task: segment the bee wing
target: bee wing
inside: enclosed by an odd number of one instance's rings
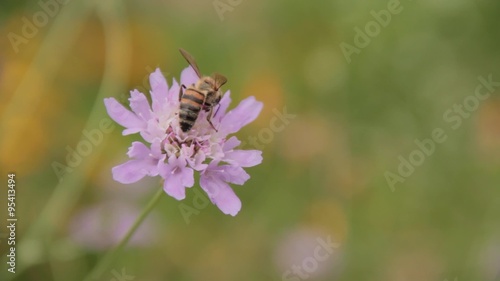
[[[215,87],[218,89],[224,85],[227,81],[227,78],[223,75],[218,73],[214,73],[212,76],[212,77],[215,81]]]
[[[186,60],[189,64],[194,70],[200,79],[202,76],[200,73],[199,69],[195,60],[193,56],[192,56],[185,50],[181,48],[179,50],[182,55]]]

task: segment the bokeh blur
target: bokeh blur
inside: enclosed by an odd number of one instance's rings
[[[250,140],[246,146],[263,149],[264,164],[247,170],[252,177],[245,185],[233,187],[244,205],[236,218],[222,214],[213,204],[196,210],[200,187],[195,185],[181,202],[165,195],[117,260],[106,270],[100,280],[194,280],[329,280],[416,281],[471,280],[500,281],[500,1],[494,0],[247,1],[243,0],[178,1],[160,0],[29,0],[0,2],[0,139],[1,202],[0,217],[1,280],[83,280],[100,259],[116,244],[160,185],[159,179],[145,179],[128,187],[113,181],[110,168],[125,161],[128,145],[141,136],[122,136],[119,124],[102,127],[109,120],[102,99],[113,96],[125,104],[133,88],[149,93],[149,74],[159,67],[170,82],[187,66],[177,49],[182,47],[194,55],[203,73],[219,72],[227,75],[234,104],[251,95],[264,102],[264,109],[258,119],[238,133],[239,139]],[[16,273],[8,272],[7,173],[16,173]],[[274,120],[285,113],[292,115],[276,128]],[[180,204],[196,209],[187,217]],[[90,136],[98,130],[103,138]]]

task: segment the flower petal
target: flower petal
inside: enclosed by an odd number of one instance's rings
[[[201,150],[197,152],[194,157],[188,159],[188,162],[189,164],[194,170],[199,171],[206,169],[208,165],[203,163],[205,161],[206,157],[205,153]]]
[[[213,116],[213,121],[215,124],[219,124],[221,120],[222,120],[226,113],[227,109],[229,106],[231,102],[230,93],[229,89],[223,96],[219,103],[219,105],[216,109],[217,111],[217,115]]]
[[[226,152],[224,157],[222,160],[230,164],[242,167],[250,167],[255,166],[261,163],[263,159],[262,156],[262,151],[256,150],[233,150],[229,152]]]
[[[138,91],[139,90],[134,90],[132,91],[131,92],[131,97],[129,98],[130,106],[134,113],[139,117],[146,121],[152,118],[152,114],[150,106],[148,101],[144,94]]]
[[[197,82],[200,77],[199,77],[191,66],[190,66],[186,68],[181,72],[181,84],[185,85],[186,87]]]
[[[182,184],[186,187],[192,187],[194,184],[194,170],[186,167],[187,168],[183,168],[180,173],[181,179]]]
[[[205,174],[200,177],[200,185],[207,194],[212,202],[224,213],[234,216],[240,211],[241,207],[241,202],[229,185],[219,178],[215,176]]]
[[[154,176],[158,175],[158,171],[157,166],[159,161],[159,157],[155,157],[150,149],[144,144],[140,142],[133,142],[126,155],[133,159],[121,165],[120,165],[113,168],[113,175],[114,179],[120,182],[125,183],[131,183],[135,182],[140,179],[146,175]]]
[[[127,109],[117,101],[113,98],[105,98],[104,101],[108,114],[111,118],[119,124],[127,129],[123,131],[123,135],[126,135],[136,133],[142,130],[145,126],[145,122],[137,117],[136,115]]]
[[[152,143],[154,139],[159,138],[161,138],[165,136],[165,130],[160,127],[160,123],[155,119],[153,118],[148,120],[146,125],[146,129],[141,131],[140,133],[141,135],[147,142]]]
[[[242,101],[236,108],[228,112],[221,121],[219,131],[224,134],[229,134],[234,133],[241,129],[244,126],[255,120],[260,113],[263,107],[263,102],[256,101],[255,97],[251,96]]]
[[[151,88],[152,106],[154,112],[160,112],[162,108],[162,104],[166,101],[168,90],[168,84],[160,69],[158,67],[154,72],[150,74],[149,79]]]
[[[227,140],[226,141],[223,146],[223,150],[224,152],[229,151],[238,146],[241,144],[241,140],[240,142],[235,136],[233,136]]]
[[[145,165],[146,161],[143,160],[130,160],[122,164],[112,168],[113,179],[119,182],[124,184],[128,184],[133,183],[138,181],[148,174],[148,169],[152,168]]]
[[[151,147],[150,151],[152,156],[159,159],[163,156],[161,149],[162,149],[162,141],[160,138],[156,138],[152,140]]]
[[[181,200],[185,199],[185,188],[182,183],[182,178],[178,175],[173,174],[166,179],[165,179],[163,188],[166,193],[177,200]]]
[[[130,158],[137,159],[144,159],[148,157],[150,153],[150,149],[144,144],[140,142],[133,142],[127,153],[127,154]]]
[[[172,106],[178,106],[179,100],[179,90],[180,86],[174,77],[172,84],[172,87],[169,89],[167,98],[169,102]]]
[[[245,170],[240,167],[227,165],[222,165],[218,167],[219,171],[220,172],[216,172],[220,178],[226,182],[227,182],[239,185],[243,185],[250,177],[245,171]]]
[[[185,187],[192,187],[194,184],[194,171],[190,168],[186,167],[186,160],[181,157],[177,158],[173,154],[169,159],[168,164],[161,164],[159,169],[161,175],[165,180],[164,185],[164,189],[167,194],[173,197],[178,200],[181,200],[185,198]]]

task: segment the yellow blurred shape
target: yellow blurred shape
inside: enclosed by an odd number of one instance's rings
[[[169,46],[167,40],[171,38],[165,35],[166,33],[164,28],[153,24],[132,19],[130,23],[131,43],[132,50],[131,67],[131,83],[134,88],[138,87],[150,89],[149,80],[149,74],[154,71],[159,66],[165,77],[167,73],[170,77],[166,77],[169,85],[171,85],[173,76],[179,81],[181,69],[174,69],[171,67],[170,58],[177,56],[179,60],[182,60],[178,50]]]
[[[264,105],[262,112],[255,122],[251,123],[256,127],[268,127],[271,119],[275,116],[273,109],[283,112],[284,102],[284,92],[281,80],[274,74],[264,71],[258,71],[257,74],[251,76],[251,79],[245,83],[242,92],[242,99],[249,96],[255,96],[257,100],[262,101]],[[234,104],[235,106],[238,102],[237,100]]]
[[[334,131],[340,134],[334,140],[333,135],[332,127],[339,128],[322,116],[318,115],[312,115],[300,114],[283,130],[283,144],[281,147],[281,151],[284,157],[290,160],[306,164],[312,161],[318,161],[319,156],[323,157],[336,153],[344,154],[345,145],[341,139],[345,135],[341,131]],[[338,157],[345,158],[341,155],[335,155]]]
[[[349,229],[348,222],[344,208],[340,203],[333,198],[328,199],[320,199],[316,201],[313,201],[307,210],[305,217],[305,221],[307,226],[312,229],[331,236],[333,241],[341,244],[346,240]]]
[[[337,161],[335,160],[329,161],[329,170],[327,184],[329,189],[337,191],[344,199],[348,199],[364,191],[373,172],[373,167],[370,166],[370,159],[361,159],[352,157],[343,161]]]
[[[105,40],[101,21],[97,18],[91,18],[86,21],[69,54],[63,61],[61,67],[61,71],[58,71],[58,76],[65,80],[67,84],[76,85],[74,83],[87,85],[95,83],[99,83],[102,77],[104,69],[106,56],[105,51]]]
[[[265,228],[256,224],[239,224],[230,229],[226,230],[224,235],[217,238],[209,242],[206,246],[202,248],[196,260],[195,265],[191,270],[195,275],[195,280],[237,280],[239,275],[253,273],[258,266],[266,246],[265,239],[269,239],[268,234]]]
[[[500,100],[491,98],[490,100],[486,101],[479,111],[476,121],[476,144],[482,159],[489,161],[498,161],[500,157]]]
[[[416,241],[407,240],[399,242],[404,246],[398,248],[397,252],[392,255],[386,264],[385,271],[385,275],[381,280],[394,281],[406,280],[409,281],[434,280],[441,280],[442,274],[445,272],[443,262],[439,254],[435,249],[435,247],[429,244],[429,241],[425,241],[417,238]],[[452,281],[454,276],[448,276],[448,280]],[[394,244],[399,245],[396,241]],[[410,244],[414,246],[407,246]]]
[[[0,147],[0,162],[6,169],[22,173],[28,172],[36,168],[40,161],[47,153],[49,143],[47,130],[50,125],[47,121],[48,117],[55,111],[54,101],[49,98],[42,98],[38,108],[33,115],[27,114],[20,107],[15,116],[8,116],[3,121],[6,130],[2,139],[2,143]],[[9,94],[3,96],[0,106],[0,112],[3,112],[8,104],[11,97],[29,67],[33,67],[28,63],[18,60],[12,60],[6,62],[2,71],[0,80],[4,82],[0,86],[0,92]],[[43,75],[41,71],[35,71],[35,74],[28,85],[27,91],[23,94],[26,98],[23,102],[27,104],[35,97],[40,96],[52,96],[52,90],[45,84]]]

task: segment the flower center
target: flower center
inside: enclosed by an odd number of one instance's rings
[[[181,152],[184,148],[186,152],[193,151],[187,155],[183,155],[190,158],[194,157],[197,153],[199,151],[205,147],[208,141],[201,141],[195,138],[188,138],[184,140],[180,140],[177,135],[174,131],[170,125],[166,132],[166,136],[162,143],[162,147],[161,152],[167,155],[167,160],[171,155],[175,155],[177,158],[180,156]]]

